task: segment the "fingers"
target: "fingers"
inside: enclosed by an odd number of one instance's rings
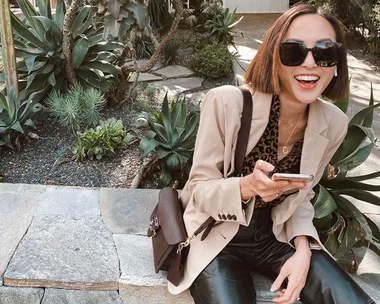
[[[273,172],[272,171],[276,168],[271,164],[262,160],[258,160],[255,165],[254,169],[258,169],[267,173]]]
[[[301,290],[297,289],[295,290],[290,298],[288,298],[286,294],[287,290],[288,289],[284,289],[276,291],[276,293],[278,296],[278,297],[273,299],[272,302],[282,304],[295,303],[295,302],[300,300],[300,294]]]

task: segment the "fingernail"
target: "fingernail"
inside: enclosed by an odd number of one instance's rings
[[[272,285],[270,289],[271,292],[275,292],[278,288],[274,285]]]

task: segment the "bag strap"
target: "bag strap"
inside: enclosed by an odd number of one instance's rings
[[[243,110],[241,120],[241,126],[239,130],[238,135],[235,154],[234,165],[235,170],[234,171],[235,175],[240,175],[244,161],[245,156],[248,143],[249,136],[251,124],[253,104],[252,101],[252,96],[249,90],[243,87],[239,87],[242,93],[243,97]],[[214,218],[210,216],[206,221],[202,223],[198,229],[194,232],[192,236],[188,237],[185,242],[180,243],[177,252],[181,252],[181,250],[189,245],[191,240],[201,233],[202,231],[206,231],[202,234],[201,241],[202,241],[206,238],[216,222]]]

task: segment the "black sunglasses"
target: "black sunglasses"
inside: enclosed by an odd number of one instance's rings
[[[320,41],[312,48],[308,48],[304,43],[300,42],[286,42],[280,43],[280,58],[282,63],[286,66],[297,66],[302,64],[306,58],[309,51],[311,51],[314,59],[317,65],[323,67],[331,67],[336,65],[339,60],[342,43],[329,41]]]

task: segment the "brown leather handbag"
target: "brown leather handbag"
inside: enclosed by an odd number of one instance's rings
[[[154,265],[156,273],[160,270],[167,270],[167,278],[173,285],[178,286],[183,276],[184,264],[186,260],[191,240],[204,231],[201,238],[202,242],[207,237],[215,222],[214,217],[210,217],[188,238],[183,219],[183,212],[182,207],[177,190],[173,188],[167,187],[160,190],[158,202],[151,215],[147,236],[152,238]],[[241,119],[241,126],[238,135],[235,162],[235,174],[241,172],[247,146],[251,122],[252,112],[252,97],[249,91],[241,88],[243,96],[243,113]]]

